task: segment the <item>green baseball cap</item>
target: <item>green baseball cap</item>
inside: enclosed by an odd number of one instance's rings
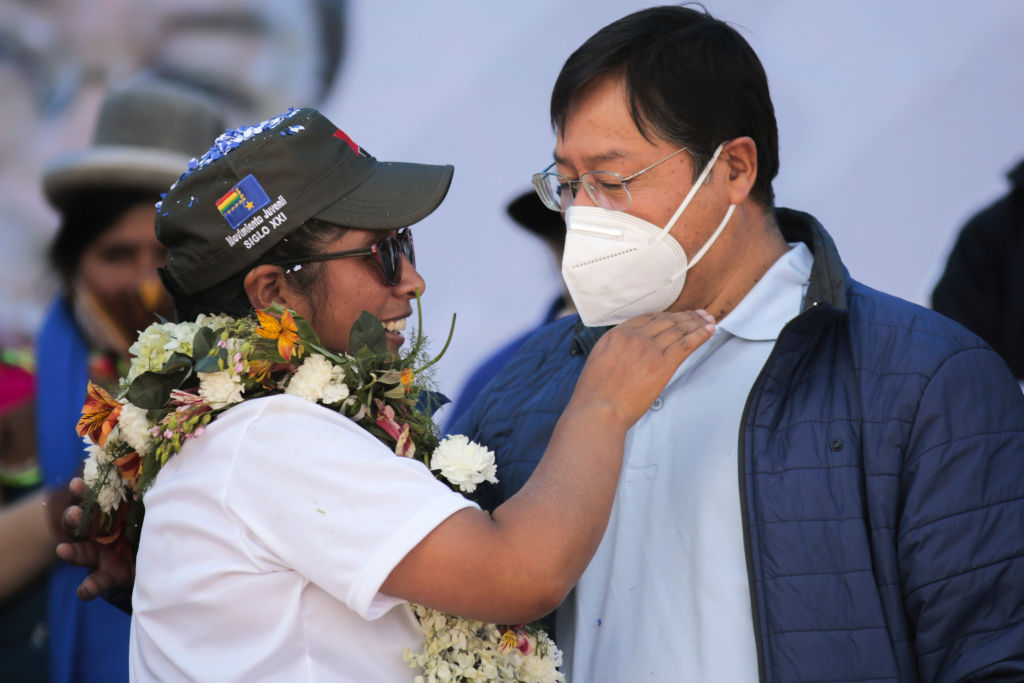
[[[453,174],[453,166],[378,161],[314,108],[294,109],[256,125],[223,133],[206,154],[194,161],[157,206],[156,236],[168,249],[163,275],[187,295],[198,293],[252,266],[273,246],[312,217],[349,228],[387,231],[411,226],[433,212],[446,196]]]

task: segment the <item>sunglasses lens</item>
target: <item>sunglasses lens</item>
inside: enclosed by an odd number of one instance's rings
[[[415,266],[415,257],[411,232],[406,229],[394,236],[389,236],[379,242],[377,246],[377,257],[386,280],[393,286],[397,285],[402,279],[402,254]]]
[[[397,240],[402,252],[414,267],[416,263],[412,234],[410,230],[407,229],[400,232],[397,236]]]

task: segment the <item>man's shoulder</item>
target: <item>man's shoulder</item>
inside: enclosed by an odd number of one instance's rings
[[[920,369],[936,366],[955,354],[969,350],[991,351],[990,347],[980,338],[958,323],[928,308],[871,288],[851,279],[848,294],[847,328],[852,345],[862,358],[895,359],[905,366],[916,366]]]
[[[937,340],[956,346],[975,346],[983,344],[982,340],[961,325],[943,315],[923,306],[867,286],[855,280],[851,280],[848,298],[851,323],[865,326],[877,333],[902,334],[925,334],[934,336]]]
[[[543,371],[547,368],[562,365],[574,355],[581,355],[576,346],[575,338],[578,331],[578,316],[572,315],[547,323],[528,335],[506,362],[501,373],[507,376],[524,376]]]

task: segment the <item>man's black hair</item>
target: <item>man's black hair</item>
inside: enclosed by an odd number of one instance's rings
[[[777,126],[764,68],[748,43],[735,29],[708,14],[703,7],[663,6],[637,11],[600,29],[569,57],[555,82],[551,100],[551,122],[557,132],[564,131],[569,110],[576,97],[597,76],[620,73],[624,78],[628,106],[639,131],[648,139],[653,135],[689,148],[695,179],[721,142],[748,135],[757,144],[757,177],[750,195],[767,209],[774,205],[772,182],[779,169]]]

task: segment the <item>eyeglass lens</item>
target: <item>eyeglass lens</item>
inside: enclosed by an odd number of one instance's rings
[[[630,204],[630,197],[627,187],[617,175],[611,173],[595,171],[586,173],[577,181],[571,181],[555,173],[542,173],[535,176],[535,186],[542,201],[553,210],[563,211],[573,204],[580,185],[582,185],[589,198],[596,205],[609,210],[626,210]]]

